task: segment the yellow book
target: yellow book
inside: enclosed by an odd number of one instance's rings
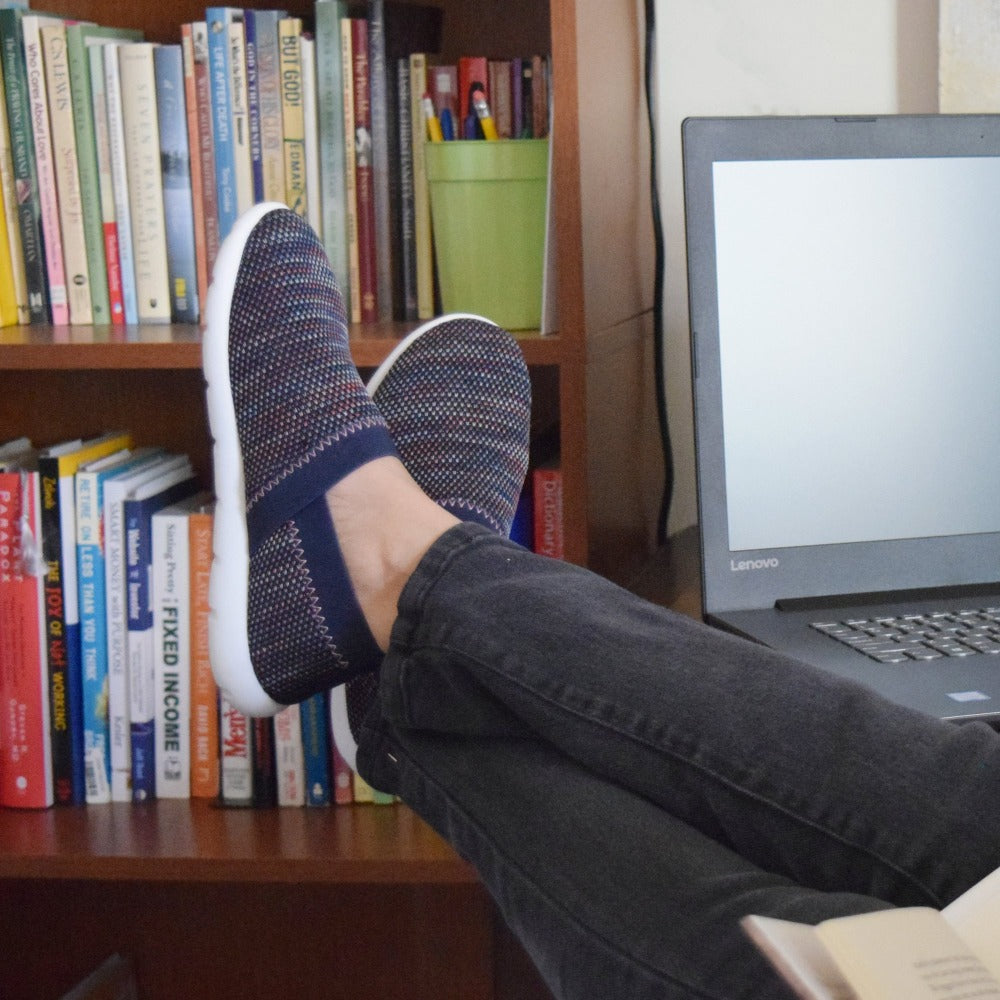
[[[298,18],[283,18],[278,22],[279,54],[286,202],[289,208],[302,217],[307,218],[307,201],[305,147],[305,121],[303,99],[300,42],[303,22]]]
[[[19,316],[17,297],[15,287],[10,244],[6,236],[5,226],[4,238],[0,239],[0,327],[14,326],[22,322]],[[0,186],[0,205],[6,208],[6,199],[2,186]]]
[[[17,214],[17,203],[10,135],[7,118],[5,84],[0,72],[0,208],[3,230],[0,236],[0,326],[30,323],[28,292],[19,224]],[[9,320],[9,299],[7,289],[8,282],[13,290],[14,318]]]

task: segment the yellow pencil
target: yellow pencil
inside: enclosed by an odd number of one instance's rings
[[[440,123],[436,115],[432,100],[429,94],[425,94],[422,99],[422,107],[426,123],[427,137],[434,142],[439,142],[443,141],[443,135]]]
[[[483,91],[476,89],[472,95],[472,103],[479,120],[485,140],[498,140],[499,137],[495,125],[491,116],[490,110]]]

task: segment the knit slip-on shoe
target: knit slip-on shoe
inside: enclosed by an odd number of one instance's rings
[[[306,223],[283,205],[265,202],[244,213],[220,248],[208,297],[203,361],[213,452],[216,500],[210,592],[209,647],[218,685],[237,708],[249,715],[268,715],[377,666],[381,657],[351,588],[325,503],[325,491],[353,470],[378,457],[397,454],[385,423],[366,391],[350,356],[343,300],[319,239]]]
[[[501,535],[508,536],[527,471],[530,430],[531,384],[521,349],[511,334],[484,318],[468,314],[451,314],[431,320],[404,338],[369,380],[367,387],[389,427],[398,452],[409,473],[430,498],[462,520],[477,522]],[[331,723],[340,755],[354,768],[359,728],[377,692],[374,678],[365,676],[350,681],[331,692]]]

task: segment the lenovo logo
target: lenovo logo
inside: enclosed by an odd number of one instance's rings
[[[773,569],[779,567],[780,563],[779,559],[775,557],[748,560],[730,560],[730,568],[733,573],[767,569]]]

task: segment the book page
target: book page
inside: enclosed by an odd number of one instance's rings
[[[1000,980],[1000,868],[992,873],[943,910],[943,916],[975,954],[981,959],[996,979]]]
[[[817,935],[814,926],[763,916],[749,916],[740,921],[743,929],[802,1000],[857,1000],[857,995],[846,981]]]
[[[1000,984],[937,910],[929,908],[905,908],[830,920],[816,928],[817,934],[861,1000],[1000,1000]]]

